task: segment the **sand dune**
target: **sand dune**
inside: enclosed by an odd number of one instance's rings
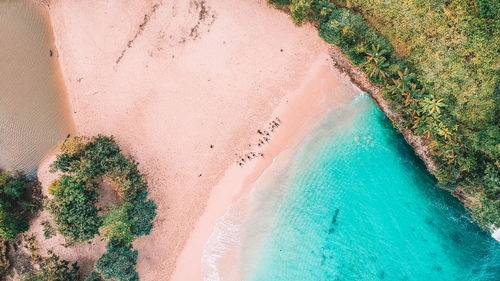
[[[328,72],[328,47],[318,36],[312,26],[295,27],[286,14],[268,6],[265,1],[204,0],[192,1],[88,1],[56,0],[51,2],[49,9],[61,66],[71,105],[77,133],[89,136],[99,134],[114,135],[121,147],[138,161],[140,170],[147,175],[151,196],[158,206],[158,215],[151,235],[137,240],[134,245],[139,251],[138,270],[141,280],[168,280],[174,271],[176,262],[205,208],[211,192],[229,168],[236,169],[236,154],[242,154],[258,142],[257,130],[264,128],[269,121],[274,119],[278,106],[285,108],[288,100],[302,92],[302,101],[309,101],[303,86],[324,83],[315,89],[310,102],[301,102],[294,112],[299,123],[312,111],[307,105],[317,105],[330,90],[344,83],[333,76],[321,74],[323,70]],[[287,133],[283,133],[281,144],[293,136],[295,126],[291,126]],[[198,274],[197,253],[188,254],[187,261],[194,257],[193,266]],[[41,164],[41,179],[46,185],[45,173]],[[282,146],[275,145],[274,154],[278,154]],[[228,192],[235,196],[238,192],[228,189],[221,189]],[[225,204],[232,201],[230,197],[219,202]],[[102,249],[96,249],[95,259],[101,254]],[[242,176],[253,174],[239,170]],[[201,237],[210,233],[209,226]],[[199,245],[191,249],[201,251]],[[218,213],[212,212],[210,218]]]

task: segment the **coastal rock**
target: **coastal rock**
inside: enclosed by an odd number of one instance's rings
[[[389,102],[383,98],[378,88],[370,82],[365,73],[355,66],[341,54],[339,48],[331,44],[330,52],[330,56],[335,67],[348,76],[352,83],[359,87],[360,89],[369,94],[383,113],[396,124],[401,119],[400,115],[393,111],[389,106]],[[428,171],[433,174],[436,170],[436,165],[431,157],[429,148],[426,144],[424,137],[412,135],[409,130],[403,129],[399,130],[409,145],[413,147],[416,155],[423,160]]]

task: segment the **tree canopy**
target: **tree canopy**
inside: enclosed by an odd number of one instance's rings
[[[134,268],[137,260],[138,253],[137,250],[133,251],[130,245],[124,244],[118,241],[111,241],[106,245],[107,252],[104,254],[96,261],[95,266],[104,278],[109,279],[113,278],[119,281],[135,281],[139,280],[138,275]]]
[[[0,171],[0,237],[9,240],[15,239],[19,233],[21,233],[27,230],[28,226],[25,216],[30,210],[32,205],[26,188],[27,180],[22,174],[14,174],[8,171]]]

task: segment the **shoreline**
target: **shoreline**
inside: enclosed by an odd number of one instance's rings
[[[296,27],[285,14],[270,7],[266,1],[242,1],[238,6],[227,0],[202,1],[196,5],[180,1],[106,5],[98,1],[51,1],[48,11],[54,31],[56,45],[77,134],[87,136],[100,134],[113,135],[123,151],[138,161],[140,170],[146,177],[150,190],[149,197],[159,206],[151,235],[135,240],[134,248],[140,251],[136,268],[142,280],[164,280],[172,275],[178,260],[218,184],[237,159],[234,155],[247,153],[249,141],[255,145],[259,135],[255,132],[275,117],[273,112],[310,76],[309,71],[319,57],[326,62],[328,58],[328,45],[317,36],[313,26]],[[93,247],[85,257],[90,262],[101,255],[100,249]],[[264,152],[266,161],[272,161],[271,152]],[[270,143],[277,142],[282,125]],[[330,62],[321,65],[332,68]],[[344,76],[341,82],[350,83]],[[255,19],[262,23],[255,26]]]
[[[202,266],[201,262],[205,245],[212,234],[217,221],[237,201],[249,192],[253,183],[265,172],[278,156],[285,152],[288,156],[307,135],[329,111],[350,101],[360,91],[354,86],[341,83],[345,77],[337,70],[331,67],[327,59],[319,57],[311,69],[302,86],[296,91],[290,94],[290,99],[287,99],[278,106],[272,116],[278,116],[283,123],[271,141],[264,149],[264,158],[258,158],[249,165],[242,168],[235,164],[229,167],[221,181],[215,186],[211,194],[204,212],[198,221],[177,261],[176,268],[171,278],[173,281],[194,280],[203,280]]]
[[[266,158],[254,160],[241,169],[234,162],[234,152],[247,153],[248,140],[255,140],[255,130],[278,114],[285,124],[292,124],[275,110],[282,106],[291,92],[303,87],[304,79],[310,79],[311,65],[320,53],[330,57],[329,63],[348,75],[338,80],[355,84],[370,95],[385,115],[392,119],[396,118],[373,85],[361,83],[359,77],[353,80],[353,72],[358,70],[337,52],[328,50],[328,45],[317,34],[312,26],[295,27],[286,14],[269,6],[265,1],[252,1],[233,8],[231,1],[201,1],[201,8],[181,1],[106,6],[96,1],[81,3],[70,1],[52,1],[47,9],[56,39],[54,43],[61,54],[60,65],[75,128],[76,134],[91,136],[100,133],[115,136],[123,151],[137,160],[152,189],[149,197],[158,202],[158,215],[151,235],[137,240],[134,245],[139,251],[137,269],[142,280],[159,280],[168,276],[178,280],[185,276],[201,276],[201,257],[204,244],[216,220],[229,204],[247,192],[252,182],[271,164],[274,154],[279,154],[288,144],[284,125],[280,127],[270,144],[263,150]],[[433,164],[422,138],[402,134],[412,147],[421,146],[421,151],[414,150],[420,158],[427,156],[426,166]],[[89,250],[88,260],[100,255]],[[200,265],[200,270],[192,270],[193,263]],[[262,21],[262,26],[253,24],[256,18]],[[248,48],[248,42],[259,42]],[[255,65],[244,66],[259,60]],[[305,117],[310,110],[301,113]]]
[[[6,2],[1,5],[3,10],[0,14],[2,24],[7,25],[2,34],[8,38],[12,37],[0,50],[0,60],[8,66],[0,74],[0,78],[5,88],[2,97],[0,120],[2,131],[0,138],[2,145],[0,160],[0,165],[3,169],[23,171],[30,179],[35,176],[38,164],[48,152],[69,134],[73,134],[75,130],[75,125],[70,111],[71,107],[56,48],[54,34],[49,12],[45,6],[34,0],[19,2]]]
[[[370,96],[382,113],[388,117],[393,123],[398,121],[400,117],[397,113],[390,109],[388,101],[384,99],[380,93],[379,88],[371,83],[365,73],[355,66],[341,54],[339,48],[333,45],[330,45],[330,56],[333,62],[333,65],[338,68],[341,72],[346,74],[350,81],[362,90],[370,95]],[[401,133],[408,144],[413,148],[415,153],[424,163],[428,171],[433,175],[436,170],[436,166],[430,155],[430,151],[425,142],[425,138],[421,136],[416,136],[407,130],[401,130],[394,128]]]
[[[204,246],[217,220],[231,204],[249,192],[252,184],[265,172],[277,156],[293,149],[324,115],[339,104],[324,102],[325,94],[321,80],[347,85],[351,83],[368,93],[383,113],[394,122],[398,117],[389,107],[376,86],[372,85],[365,74],[343,57],[336,47],[318,41],[319,37],[309,25],[293,29],[287,14],[265,11],[267,28],[273,24],[286,27],[289,37],[298,37],[305,32],[313,34],[285,40],[280,47],[271,40],[256,46],[257,51],[242,48],[233,42],[239,40],[253,41],[244,35],[235,39],[221,35],[219,19],[226,24],[236,20],[227,15],[236,11],[234,18],[248,12],[252,15],[262,12],[256,8],[274,9],[261,1],[243,4],[243,13],[236,8],[221,8],[228,3],[217,3],[205,10],[210,20],[200,22],[205,1],[201,1],[201,11],[194,13],[196,35],[173,34],[181,42],[174,46],[163,43],[170,30],[158,20],[168,15],[162,2],[137,5],[136,12],[119,7],[97,12],[89,18],[88,26],[78,26],[79,13],[85,14],[99,8],[99,2],[64,4],[60,1],[32,0],[43,12],[50,30],[50,45],[56,57],[55,74],[64,90],[59,93],[68,110],[72,133],[90,136],[98,133],[115,135],[124,152],[140,162],[140,168],[154,189],[150,197],[160,201],[161,214],[156,220],[152,235],[139,239],[134,245],[139,251],[138,270],[142,280],[157,280],[166,276],[171,280],[191,280],[202,277],[201,258]],[[255,159],[241,168],[234,162],[234,152],[246,154],[248,141],[255,141],[255,130],[278,115],[283,122],[270,142],[263,148],[264,158]],[[252,72],[251,66],[236,74],[226,70],[248,62],[244,60],[230,61],[245,55],[255,59],[270,51],[275,51],[269,58],[277,57],[277,65],[288,63],[283,73],[268,64],[262,66],[272,68],[261,76],[250,73],[250,83],[244,83],[246,71]],[[90,262],[101,254],[103,246],[78,245],[65,250],[55,245],[57,252],[70,261],[83,257],[89,267],[93,266]],[[401,129],[401,133],[432,175],[435,165],[423,138]],[[48,183],[47,159],[53,159],[54,148],[47,152],[40,162],[38,173],[45,187]],[[284,52],[295,52],[288,60],[298,57],[299,63],[292,64],[278,57]],[[130,23],[114,24],[119,15],[118,10]],[[85,33],[102,23],[102,29],[91,35]],[[210,46],[208,54],[196,50],[203,44]],[[225,57],[221,53],[235,51],[235,55],[220,63]],[[171,10],[177,13],[187,6],[181,3],[179,8],[174,4]],[[243,114],[229,107],[251,109]],[[113,34],[117,34],[118,46],[113,46]],[[317,37],[310,45],[301,40]],[[309,47],[304,58],[300,58],[301,50]],[[263,90],[263,94],[254,99],[252,94]],[[202,110],[202,114],[196,115],[192,110]],[[174,72],[163,65],[173,65]],[[176,83],[189,89],[178,89]],[[214,95],[209,99],[200,93]],[[223,43],[214,47],[216,39]],[[122,55],[115,61],[116,53]],[[190,96],[183,100],[180,95]],[[232,44],[232,49],[223,49]],[[59,61],[59,46],[62,55]],[[132,34],[134,38],[126,44]],[[295,43],[300,47],[289,47]],[[86,38],[80,40],[79,34]]]
[[[389,108],[389,101],[385,100],[380,93],[379,88],[371,83],[367,75],[354,65],[342,55],[338,47],[334,45],[330,45],[330,56],[334,66],[349,77],[350,81],[364,91],[368,93],[381,112],[390,119],[393,123],[399,121],[400,116]],[[408,129],[401,129],[393,128],[401,133],[408,145],[410,145],[417,157],[421,159],[429,173],[434,176],[437,168],[435,162],[431,157],[431,153],[424,137],[413,135]],[[454,191],[439,187],[448,192],[461,203],[467,210],[470,206],[470,202],[475,200],[467,195],[459,185]],[[500,227],[491,226],[489,230],[492,237],[496,240],[500,242]]]

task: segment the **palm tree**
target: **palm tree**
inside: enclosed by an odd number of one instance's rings
[[[422,101],[425,95],[425,88],[420,88],[422,89],[417,89],[411,92],[412,98],[411,104],[410,107],[415,111],[417,108],[420,112],[422,109]]]
[[[427,97],[424,98],[422,102],[423,103],[422,105],[425,111],[429,113],[429,115],[433,116],[434,115],[439,115],[441,111],[440,108],[448,106],[444,103],[443,104],[443,99],[435,99],[437,98],[433,95],[431,95],[432,99],[430,99]]]
[[[402,93],[402,98],[404,98],[403,103],[411,109],[417,107],[418,103],[418,101],[417,99],[420,94],[420,90],[417,90],[417,85],[412,83],[411,84],[409,91]]]
[[[396,79],[392,79],[394,84],[386,89],[388,93],[389,93],[397,98],[397,100],[402,100],[400,101],[404,102],[403,98],[405,98],[412,89],[416,89],[416,88],[415,84],[410,81],[414,78],[414,73],[409,73],[408,68],[405,68],[404,72],[398,71],[398,78]]]
[[[460,146],[457,145],[451,142],[447,144],[443,150],[442,156],[443,156],[442,160],[445,161],[449,164],[454,164],[458,162],[459,164],[461,161]]]
[[[401,88],[401,80],[396,80],[392,79],[393,83],[392,85],[388,83],[385,86],[384,91],[385,91],[398,100],[402,98],[400,94],[401,93],[399,89]]]
[[[384,56],[388,52],[385,50],[380,50],[380,45],[376,46],[372,45],[372,50],[366,51],[366,60],[363,67],[370,77],[376,77],[379,81],[387,77],[387,76],[384,70],[390,65],[386,61],[386,57]]]
[[[415,120],[416,120],[422,117],[422,112],[419,110],[415,108],[411,111],[411,117]]]
[[[433,139],[434,136],[438,134],[438,122],[441,122],[431,117],[425,121],[428,121],[425,128],[424,133],[429,139]]]
[[[450,149],[445,151],[444,156],[442,159],[443,161],[447,161],[449,165],[450,164],[454,164],[456,159],[455,149]]]
[[[445,124],[440,123],[440,125],[437,129],[437,133],[444,138],[445,141],[451,141],[451,137],[453,136],[453,133],[449,131],[449,130]]]

